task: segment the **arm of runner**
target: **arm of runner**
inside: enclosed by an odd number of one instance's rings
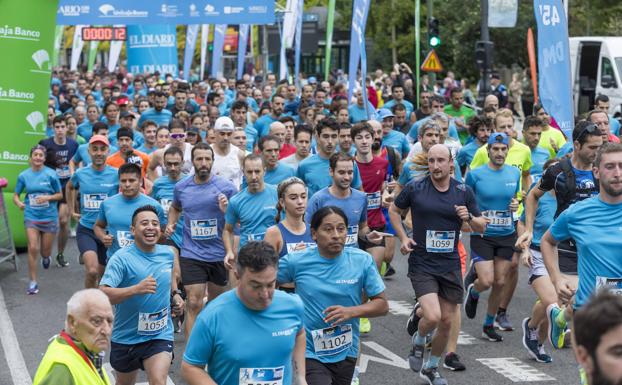
[[[168,222],[166,226],[165,235],[166,237],[170,237],[174,234],[177,223],[181,214],[181,210],[178,208],[173,205],[175,204],[171,204],[169,208],[168,217]]]
[[[109,298],[112,305],[120,303],[135,295],[148,294],[156,294],[157,281],[150,275],[135,285],[129,287],[119,288],[115,288],[100,284],[99,289],[103,291]]]
[[[528,191],[528,190],[532,183],[532,178],[530,172],[530,170],[523,170],[522,173],[522,180],[521,178],[522,186],[521,184],[522,191]]]
[[[72,181],[71,180],[66,184],[67,204],[69,213],[73,219],[78,220],[80,219],[80,213],[75,211],[76,205],[76,190],[73,185]]]
[[[19,195],[16,191],[13,195],[13,202],[20,210],[24,210],[26,206],[25,203],[22,202],[20,198],[20,193]]]
[[[182,360],[181,369],[182,375],[183,377],[189,385],[218,385],[205,370],[205,366],[198,366],[192,365]]]
[[[95,224],[93,228],[94,233],[97,238],[109,249],[112,245],[114,237],[106,232],[107,223],[104,221],[98,219]]]
[[[538,181],[538,185],[534,186],[528,194],[526,199],[524,200],[525,222],[524,232],[517,239],[515,246],[519,248],[528,248],[530,245],[533,238],[533,227],[539,199],[546,193],[539,188],[540,183]]]
[[[306,378],[305,379],[306,373],[305,355],[306,347],[306,332],[303,326],[298,333],[296,337],[294,349],[293,354],[293,359],[294,373],[293,377],[297,380],[293,382],[299,385],[307,385]]]
[[[389,209],[389,216],[392,227],[395,229],[397,237],[398,237],[401,243],[400,251],[404,254],[407,254],[411,252],[416,244],[414,240],[409,238],[408,237],[402,225],[402,214],[406,209],[403,210],[399,208],[393,202]]]
[[[324,317],[324,322],[334,325],[347,321],[354,318],[366,317],[368,318],[382,316],[387,314],[389,308],[385,293],[383,292],[375,296],[371,297],[369,301],[363,304],[356,306],[346,307],[338,305],[329,306],[323,311]]]
[[[233,270],[235,261],[235,257],[233,243],[234,239],[233,238],[233,226],[230,224],[225,224],[222,235],[225,251],[224,264],[229,270]]]
[[[570,283],[559,270],[559,261],[557,245],[558,241],[551,235],[550,230],[547,230],[541,240],[540,247],[543,259],[543,261],[560,300],[564,303],[568,303],[573,295],[574,291]]]
[[[172,310],[176,314],[183,314],[184,304],[184,300],[178,292],[178,279],[181,275],[180,270],[179,260],[175,252],[173,252],[174,256],[173,265],[173,269],[171,279],[171,293],[173,293],[172,297],[173,301],[172,301],[174,306]],[[173,249],[173,247],[170,248]]]
[[[269,244],[273,247],[277,254],[278,254],[282,247],[282,238],[281,234],[276,225],[268,228],[266,231],[263,241]]]
[[[157,166],[161,165],[160,164],[161,156],[162,149],[158,149],[152,153],[148,164],[147,175],[147,176],[150,180],[155,181],[158,177],[156,172]]]

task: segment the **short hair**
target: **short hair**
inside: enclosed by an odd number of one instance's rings
[[[371,125],[364,121],[354,124],[352,127],[351,134],[351,138],[354,140],[355,137],[362,132],[368,132],[373,138],[374,134],[373,129]]]
[[[477,131],[478,131],[480,127],[490,127],[492,124],[492,119],[489,118],[483,115],[476,115],[478,116],[473,116],[468,122],[468,130],[470,134],[470,135],[475,136],[477,135]]]
[[[338,132],[339,131],[347,129],[351,129],[352,128],[352,124],[348,122],[343,122],[339,124]]]
[[[600,102],[604,102],[606,103],[610,101],[609,97],[608,96],[603,94],[600,94],[595,97],[594,104],[596,105]]]
[[[599,149],[596,155],[596,157],[594,161],[594,167],[599,167],[602,160],[603,155],[613,153],[622,153],[622,143],[619,143],[610,142],[603,144]]]
[[[290,122],[295,123],[295,119],[291,116],[284,116],[280,118],[279,117],[278,121],[284,124],[288,122]]]
[[[434,94],[430,98],[430,104],[431,106],[432,102],[436,102],[442,105],[445,105],[445,98],[442,96]]]
[[[158,211],[155,206],[151,205],[147,204],[149,205],[144,205],[136,209],[132,215],[131,223],[133,227],[135,225],[136,217],[142,212],[150,212],[154,213],[159,219],[158,212]]]
[[[239,110],[243,109],[248,111],[248,105],[246,101],[241,100],[237,100],[231,105],[230,110],[230,111]]]
[[[590,121],[584,120],[577,123],[574,128],[572,134],[572,138],[573,142],[577,140],[580,145],[582,145],[587,142],[589,136],[596,136],[601,137],[601,132],[595,124]],[[592,126],[595,128],[591,129],[588,127]]]
[[[524,120],[523,125],[522,131],[529,131],[527,130],[531,127],[537,126],[540,127],[544,127],[545,125],[542,119],[541,119],[536,116],[530,115]]]
[[[436,112],[429,116],[429,119],[433,121],[445,123],[449,123],[449,116],[444,112]]]
[[[186,125],[184,121],[180,119],[173,118],[169,123],[169,125],[168,126],[170,131],[175,128],[180,128],[186,131]]]
[[[305,124],[299,124],[295,126],[294,131],[294,140],[296,140],[299,134],[302,133],[307,133],[311,136],[313,136],[313,132],[311,128]]]
[[[278,94],[274,94],[271,98],[272,99],[270,99],[273,104],[276,98],[280,98],[284,100],[284,97],[277,93]]]
[[[54,125],[58,123],[65,123],[65,119],[64,116],[60,115],[56,115],[52,121],[53,126]]]
[[[104,115],[111,106],[116,106],[118,107],[116,103],[111,101],[110,101],[106,103],[105,104],[103,108]]]
[[[339,129],[339,125],[334,117],[325,117],[318,122],[315,129],[317,136],[321,135],[322,131],[327,128],[336,131],[340,130]]]
[[[154,98],[167,97],[167,95],[162,91],[158,90],[154,92],[153,96]]]
[[[179,155],[182,160],[183,160],[183,154],[182,150],[177,147],[173,146],[169,146],[165,151],[163,155],[163,159],[167,157],[165,156],[175,155]]]
[[[495,127],[496,125],[498,117],[511,118],[513,122],[514,121],[514,117],[512,112],[510,109],[504,108],[502,108],[498,110],[497,111],[494,118]]]
[[[92,127],[92,134],[94,135],[98,134],[101,130],[108,130],[109,128],[107,124],[103,122],[95,122]]]
[[[258,143],[258,147],[260,151],[264,151],[263,150],[266,142],[271,141],[275,141],[278,145],[280,142],[280,140],[274,135],[270,135],[270,134],[261,137]]]
[[[119,139],[123,137],[128,137],[133,140],[134,136],[134,134],[132,130],[128,128],[126,128],[122,127],[118,129],[116,134],[116,138]]]
[[[344,154],[341,152],[336,152],[330,157],[329,162],[329,166],[331,170],[335,170],[336,166],[339,161],[349,161],[354,163],[354,158],[348,154]]]
[[[325,206],[316,211],[312,216],[310,223],[310,228],[316,231],[318,230],[322,222],[325,217],[331,214],[336,214],[340,216],[344,221],[346,226],[348,226],[348,219],[346,215],[342,209],[338,207],[334,206]]]
[[[543,110],[544,110],[544,107],[542,103],[538,102],[533,105],[533,113],[534,115],[537,114],[538,111]],[[546,110],[545,111],[546,113]]]
[[[208,143],[202,142],[198,142],[198,143],[194,145],[191,151],[191,160],[194,161],[195,157],[195,152],[198,150],[209,150],[212,154],[212,160],[214,157],[214,152],[212,148]],[[183,155],[182,158],[183,160]]]
[[[457,88],[452,88],[450,91],[450,96],[451,98],[454,94],[463,92],[463,89],[459,87],[455,87]]]
[[[242,169],[244,169],[247,162],[251,161],[258,160],[262,163],[262,167],[264,165],[264,161],[262,157],[258,154],[257,154],[252,153],[245,156],[242,163]]]
[[[145,120],[140,126],[141,130],[145,131],[144,130],[145,128],[149,126],[155,126],[157,129],[158,125],[155,121],[151,120]]]
[[[401,103],[397,103],[391,107],[391,110],[393,113],[394,114],[399,111],[407,111],[406,107]]]
[[[92,288],[80,290],[74,293],[66,303],[66,313],[68,317],[70,315],[75,316],[78,314],[82,314],[86,302],[98,299],[110,304],[109,297],[103,292],[100,289]],[[65,330],[69,330],[69,327],[67,319],[65,321]]]
[[[250,241],[243,246],[239,251],[236,263],[238,274],[242,275],[247,269],[253,272],[259,272],[263,271],[267,268],[272,267],[276,269],[278,265],[279,257],[272,245],[264,241]]]
[[[142,176],[142,173],[141,166],[135,163],[124,163],[119,167],[118,171],[118,175],[119,177],[123,174],[133,174],[138,177],[139,180]]]
[[[431,119],[425,121],[419,129],[418,134],[418,136],[423,137],[424,137],[427,131],[432,130],[436,130],[440,135],[441,129],[437,122]]]
[[[592,116],[596,114],[604,114],[608,120],[608,113],[604,111],[597,109],[593,109],[595,110],[590,110],[586,116],[586,120],[591,121]]]
[[[582,345],[588,352],[591,357],[594,357],[597,348],[601,341],[602,336],[622,324],[622,297],[619,296],[606,289],[602,289],[593,295],[582,307],[575,311],[573,321],[573,330],[577,347]]]
[[[156,136],[158,135],[160,131],[165,130],[169,131],[169,130],[168,126],[159,126],[156,131]]]
[[[402,84],[398,83],[394,83],[391,87],[391,91],[394,93],[397,88],[402,88],[403,91],[404,87]]]

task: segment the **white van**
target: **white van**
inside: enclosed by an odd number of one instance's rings
[[[571,37],[570,42],[571,73],[573,85],[574,112],[578,115],[593,109],[595,96],[600,94],[607,95],[610,100],[610,114],[620,113],[622,106],[622,37]]]

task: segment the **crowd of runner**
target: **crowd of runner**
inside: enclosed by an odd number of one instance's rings
[[[417,104],[411,75],[376,73],[364,90],[357,86],[350,101],[344,82],[303,79],[299,85],[277,80],[276,75],[185,82],[168,75],[94,74],[60,70],[53,73],[48,109],[48,137],[31,147],[29,168],[19,175],[13,202],[23,210],[28,241],[28,295],[39,293],[38,269],[70,264],[65,249],[73,222],[86,289],[100,288],[103,298],[92,290],[76,293],[69,302],[66,331],[53,341],[35,377],[35,384],[59,384],[67,375],[86,376],[94,366],[98,383],[109,383],[101,367],[102,347],[80,341],[75,309],[91,306],[100,313],[92,327],[111,337],[110,360],[118,384],[135,384],[138,370],[146,371],[150,384],[165,384],[172,358],[174,333],[184,332],[188,341],[182,359],[182,375],[189,384],[358,384],[359,336],[372,328],[369,318],[384,316],[389,310],[383,279],[397,273],[391,263],[397,248],[408,258],[408,275],[417,298],[405,332],[413,336],[408,365],[431,385],[447,384],[438,367],[458,371],[466,369],[456,349],[462,322],[482,322],[482,336],[493,343],[503,342],[503,331],[522,330],[525,352],[537,362],[552,363],[555,350],[569,345],[573,313],[588,303],[590,296],[604,286],[622,292],[622,266],[617,255],[622,246],[622,151],[619,122],[608,115],[609,98],[597,95],[594,108],[578,122],[567,139],[541,104],[533,106],[533,113],[519,120],[507,104],[507,93],[497,80],[482,109],[465,102],[473,94],[449,76],[440,89],[422,83]],[[522,262],[530,271],[526,279],[534,292],[533,311],[520,318],[510,307]],[[69,347],[86,352],[88,366],[72,369]],[[599,378],[598,362],[583,366],[584,382]],[[477,308],[481,293],[491,291],[484,307]],[[51,254],[56,239],[57,255]]]

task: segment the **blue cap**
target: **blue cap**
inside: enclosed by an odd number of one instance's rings
[[[313,84],[317,83],[317,81],[316,77],[312,76],[308,78],[308,82],[309,84]]]
[[[391,110],[385,108],[381,108],[383,109],[378,110],[377,115],[377,120],[381,122],[382,121],[386,118],[395,117],[395,116],[391,111]]]
[[[509,146],[509,137],[504,133],[496,132],[492,134],[491,134],[488,140],[488,144],[491,145],[497,143],[501,143]]]

